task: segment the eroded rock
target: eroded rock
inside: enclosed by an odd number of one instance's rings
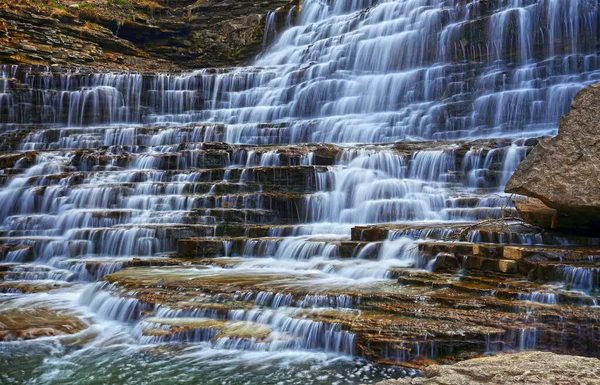
[[[66,310],[59,310],[40,307],[35,308],[20,308],[4,309],[0,311],[0,341],[29,340],[42,337],[57,336],[76,333],[88,327],[76,314]]]
[[[557,211],[558,216],[566,217],[570,220],[562,220],[563,225],[573,230],[596,230],[600,223],[600,83],[588,87],[579,92],[573,101],[570,112],[561,119],[558,136],[540,141],[518,168],[506,186],[506,192],[519,194],[539,199],[545,205]],[[551,227],[557,226],[554,220],[549,220],[550,212],[545,208],[543,212],[537,211],[538,214],[525,214],[524,218],[535,224]]]
[[[434,365],[425,369],[425,377],[385,381],[379,383],[378,385],[426,384],[431,385],[441,384],[448,385],[483,385],[493,384],[497,385],[520,384],[600,384],[600,359],[560,355],[544,352],[526,352],[515,354],[500,354],[496,356],[472,359],[452,365]]]
[[[555,304],[532,301],[538,293],[548,293],[553,287],[523,280],[519,277],[469,274],[458,278],[453,274],[443,274],[404,269],[391,272],[399,281],[346,286],[342,283],[338,286],[324,288],[314,284],[319,275],[258,274],[248,275],[229,269],[221,270],[196,265],[187,267],[129,268],[103,278],[113,284],[114,294],[135,299],[148,308],[173,309],[179,318],[199,314],[212,314],[217,318],[192,326],[187,320],[177,319],[178,327],[156,327],[154,318],[144,318],[149,324],[147,333],[153,337],[170,338],[172,333],[185,333],[207,327],[240,338],[263,338],[269,334],[267,328],[258,335],[248,335],[246,325],[239,331],[223,330],[223,320],[250,310],[267,314],[281,306],[297,307],[289,316],[293,319],[339,327],[341,331],[355,335],[353,353],[378,362],[393,364],[399,362],[422,366],[422,360],[437,360],[463,352],[475,354],[525,346],[575,354],[597,355],[597,308],[577,305],[589,305],[588,296],[555,294]],[[535,338],[528,338],[529,333],[535,333]]]

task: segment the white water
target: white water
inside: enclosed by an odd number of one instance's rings
[[[250,67],[178,75],[96,74],[74,72],[38,75],[17,68],[3,67],[3,77],[15,76],[31,87],[31,93],[11,94],[2,89],[1,109],[8,109],[7,123],[37,121],[73,126],[106,123],[218,122],[227,124],[223,137],[225,141],[238,143],[259,142],[388,142],[413,138],[438,139],[538,136],[556,132],[556,124],[577,91],[587,84],[600,80],[597,46],[598,10],[593,1],[574,0],[500,0],[489,9],[478,1],[424,0],[383,1],[363,12],[366,1],[350,5],[340,0],[328,5],[316,0],[305,1],[298,24],[283,31],[274,44]],[[261,128],[262,123],[282,123],[284,128]],[[28,103],[41,100],[45,107],[32,110]],[[268,17],[267,32],[272,35],[272,20]]]

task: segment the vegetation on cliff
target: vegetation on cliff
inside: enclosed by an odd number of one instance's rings
[[[274,0],[266,2],[239,1],[171,0],[52,0],[48,1],[28,0],[0,0],[0,62],[5,63],[25,64],[69,67],[78,66],[148,71],[173,71],[206,67],[232,66],[244,64],[252,60],[262,47],[264,26],[267,13],[278,8],[285,10],[293,6],[289,0]]]

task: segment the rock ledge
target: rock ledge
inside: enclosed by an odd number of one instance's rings
[[[478,385],[549,384],[590,384],[600,384],[600,359],[561,355],[543,352],[526,352],[514,354],[501,354],[494,356],[469,360],[452,365],[434,365],[426,368],[424,377],[385,381],[376,385],[413,385],[417,384],[438,385]]]

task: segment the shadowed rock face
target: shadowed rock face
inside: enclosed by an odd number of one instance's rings
[[[297,2],[286,0],[273,0],[260,2],[219,0],[213,1],[175,0],[109,2],[60,0],[50,3],[25,0],[16,4],[0,0],[0,61],[5,64],[57,65],[63,67],[87,66],[85,67],[145,71],[175,71],[207,67],[234,66],[246,64],[259,53],[263,44],[269,43],[270,38],[263,38],[268,12],[280,11],[271,18],[274,31],[284,26],[286,17],[295,15],[292,8]]]
[[[600,83],[589,86],[579,92],[572,105],[570,112],[562,118],[558,135],[553,138],[540,141],[524,161],[520,165],[506,186],[506,192],[519,194],[537,198],[546,205],[556,210],[559,215],[568,215],[573,217],[571,229],[592,229],[600,223]]]
[[[502,354],[495,356],[470,360],[449,366],[434,365],[426,369],[424,378],[404,379],[393,381],[385,381],[378,384],[383,385],[422,384],[434,385],[438,384],[453,385],[467,384],[471,385],[486,384],[556,384],[562,383],[595,384],[600,383],[600,361],[596,359],[557,355],[552,353],[534,352],[515,354]]]

